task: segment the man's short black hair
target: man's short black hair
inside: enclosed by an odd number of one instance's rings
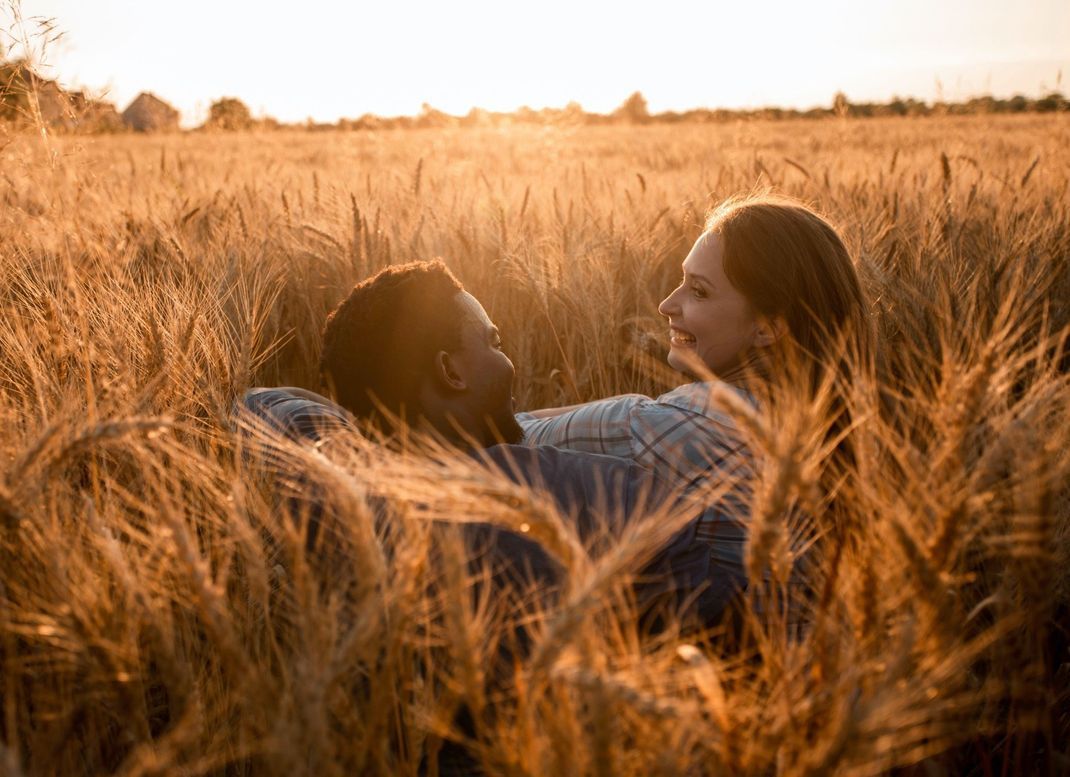
[[[420,384],[433,364],[434,354],[441,350],[451,351],[461,347],[464,316],[457,296],[464,287],[440,260],[392,266],[359,283],[328,317],[324,331],[320,368],[323,379],[338,402],[360,418],[375,418],[380,405],[394,415],[406,416],[406,409],[418,406]]]

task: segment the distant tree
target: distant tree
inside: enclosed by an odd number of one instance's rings
[[[926,102],[913,98],[908,98],[906,101],[908,113],[909,116],[921,116],[928,115],[929,107]]]
[[[526,105],[521,105],[513,114],[513,118],[515,122],[525,124],[535,124],[539,122],[539,117],[537,112],[531,107]]]
[[[384,125],[384,121],[373,113],[366,113],[359,119],[343,119],[337,123],[340,127],[348,129],[382,129]]]
[[[1066,110],[1070,105],[1067,99],[1059,92],[1053,92],[1035,101],[1034,106],[1034,110],[1041,112],[1052,112]]]
[[[630,123],[646,123],[651,119],[647,102],[641,92],[637,91],[629,96],[613,113],[614,116]]]
[[[1027,98],[1021,95],[1015,95],[1007,101],[1007,108],[1009,111],[1014,113],[1026,111],[1029,106],[1029,102]]]
[[[966,112],[972,114],[986,114],[995,113],[998,109],[998,105],[995,99],[989,95],[982,95],[982,96],[971,98],[966,102],[964,107]]]
[[[468,127],[477,126],[489,126],[492,122],[490,114],[487,110],[473,106],[465,116],[460,119],[460,125]]]
[[[254,123],[249,109],[239,98],[225,97],[213,102],[209,109],[209,116],[204,126],[224,130],[236,130],[247,129]]]
[[[573,116],[582,117],[584,114],[584,110],[581,104],[577,101],[573,100],[568,103],[563,110],[569,115]]]
[[[456,118],[436,108],[425,102],[422,105],[420,114],[415,120],[415,126],[422,128],[434,128],[450,126],[457,123]]]
[[[851,105],[845,93],[840,90],[834,94],[832,105],[832,111],[837,117],[844,118],[849,115],[851,109]]]
[[[897,96],[893,95],[892,100],[886,105],[887,112],[893,115],[902,116],[907,115],[908,111],[907,103],[902,99]]]

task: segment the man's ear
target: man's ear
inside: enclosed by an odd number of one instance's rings
[[[463,391],[467,389],[467,384],[450,354],[446,351],[440,350],[434,355],[433,372],[437,383],[444,388],[453,391]]]
[[[771,346],[780,340],[788,331],[787,323],[782,316],[777,315],[772,317],[762,317],[758,322],[753,345],[758,348],[763,348]]]

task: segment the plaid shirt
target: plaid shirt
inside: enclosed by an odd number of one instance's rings
[[[354,427],[354,420],[351,414],[339,405],[327,398],[307,390],[293,387],[265,388],[252,388],[239,399],[239,405],[275,431],[294,441],[317,441],[334,432]]]
[[[698,537],[710,544],[715,559],[732,567],[741,564],[746,531],[745,494],[750,464],[749,452],[734,421],[711,401],[710,384],[695,381],[652,399],[643,395],[629,394],[589,403],[555,417],[538,419],[527,413],[517,414],[517,420],[525,432],[524,445],[549,445],[630,459],[659,476],[684,493],[700,491],[703,486],[716,487],[728,477],[739,481],[716,505],[709,506],[700,522]],[[753,404],[753,397],[741,389],[736,389],[744,399]]]
[[[581,537],[596,532],[601,525],[618,532],[618,522],[631,517],[651,501],[666,498],[659,489],[660,482],[628,457],[606,457],[546,446],[534,447],[498,445],[480,452],[479,457],[494,465],[515,482],[527,484],[550,495],[562,511],[576,520]],[[736,574],[726,574],[735,556],[731,545],[722,553],[707,553],[696,542],[710,510],[677,533],[645,567],[635,586],[641,602],[676,591],[688,598],[701,618],[711,622],[743,584],[742,572],[733,565]],[[355,419],[349,412],[327,398],[300,388],[252,388],[239,399],[235,410],[250,414],[278,433],[296,442],[315,442],[341,430],[354,428]],[[284,504],[294,517],[309,519],[308,543],[311,550],[323,518],[321,487],[290,469],[292,465],[267,453],[265,462],[281,480]],[[522,538],[510,539],[507,532],[497,539],[496,551],[545,576],[549,574],[542,551]],[[473,526],[468,529],[475,538],[483,530]],[[718,575],[711,572],[719,561]]]

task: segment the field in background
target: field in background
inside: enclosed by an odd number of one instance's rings
[[[459,703],[477,712],[472,749],[488,771],[505,774],[874,774],[919,763],[945,774],[1048,773],[1067,768],[1070,719],[1066,623],[1070,583],[1070,396],[1064,338],[1070,312],[1070,116],[846,120],[604,128],[239,134],[44,139],[18,136],[2,148],[0,228],[0,441],[6,472],[0,492],[0,765],[16,773],[409,773],[447,737]],[[672,629],[642,640],[617,573],[635,568],[630,548],[595,560],[562,551],[570,582],[562,603],[534,612],[535,647],[503,680],[488,669],[513,610],[472,597],[447,532],[426,517],[529,522],[550,548],[570,547],[567,528],[526,495],[508,494],[486,473],[352,446],[322,455],[290,450],[353,519],[338,528],[339,557],[312,566],[237,452],[229,418],[233,397],[252,384],[295,384],[317,389],[318,338],[325,316],[352,284],[389,263],[443,256],[502,329],[522,408],[663,388],[652,366],[664,352],[664,326],[655,313],[711,203],[761,186],[809,200],[834,221],[860,263],[882,341],[878,385],[858,386],[859,482],[841,497],[847,513],[822,549],[811,625],[798,640],[777,619],[746,612],[731,641]],[[781,568],[793,550],[783,504],[807,504],[815,413],[802,407],[760,430],[769,461],[754,513],[753,568]],[[381,554],[363,500],[369,492],[389,495],[404,552]]]

